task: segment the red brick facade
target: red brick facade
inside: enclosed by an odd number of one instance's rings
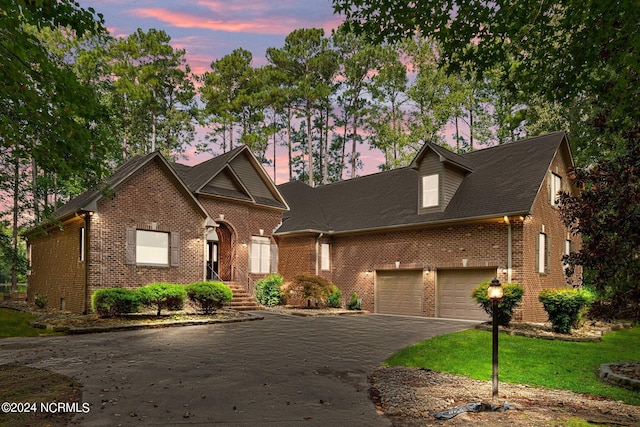
[[[452,269],[495,268],[497,278],[503,283],[509,281],[522,284],[525,290],[522,308],[515,313],[515,319],[530,321],[546,321],[546,314],[538,300],[538,293],[545,288],[567,286],[561,261],[565,239],[570,238],[576,250],[579,237],[569,236],[559,217],[557,207],[551,206],[546,176],[529,215],[525,217],[498,217],[481,221],[419,228],[393,229],[357,234],[340,234],[331,236],[306,233],[276,236],[279,246],[279,271],[287,280],[297,274],[319,274],[337,285],[342,290],[344,302],[355,291],[362,300],[364,309],[374,311],[376,271],[396,269],[397,260],[401,269],[423,269],[423,316],[438,317],[436,297],[438,270]],[[537,236],[543,229],[548,239],[550,263],[547,274],[536,273],[536,252]],[[554,159],[548,175],[552,172],[560,176],[564,186],[568,181],[566,171],[570,165],[569,154],[561,151]],[[320,248],[321,243],[330,243],[331,271],[315,270],[321,261]],[[509,229],[511,229],[511,268],[504,268],[509,266]]]
[[[81,313],[84,309],[86,266],[80,255],[80,243],[81,235],[80,230],[84,225],[84,218],[79,215],[61,223],[59,227],[54,227],[48,230],[48,234],[37,239],[37,244],[31,244],[29,249],[32,268],[32,273],[28,277],[27,297],[32,303],[37,295],[46,295],[48,300],[47,305],[53,308],[63,309]]]
[[[91,294],[98,289],[115,287],[134,288],[156,282],[187,284],[205,279],[206,215],[173,174],[158,159],[149,162],[116,187],[111,195],[100,198],[95,212],[78,214],[62,223],[62,227],[52,226],[44,237],[29,237],[32,272],[28,280],[28,300],[33,302],[36,295],[48,295],[48,307],[60,308],[79,313],[90,311]],[[204,196],[200,202],[210,216],[230,233],[229,248],[232,252],[229,265],[225,266],[232,274],[232,279],[246,285],[251,290],[255,280],[265,275],[251,275],[248,267],[249,247],[252,236],[259,236],[262,228],[264,237],[271,237],[272,231],[281,220],[281,210],[257,207],[252,204]],[[179,261],[176,266],[172,259],[168,266],[149,266],[127,261],[127,230],[151,230],[179,236]],[[80,259],[80,230],[83,226],[87,231],[85,259]],[[220,220],[220,214],[224,215],[224,220]]]

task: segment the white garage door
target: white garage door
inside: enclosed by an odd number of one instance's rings
[[[422,270],[376,270],[376,276],[375,299],[375,312],[383,314],[395,314],[402,315],[423,316],[422,304],[423,296],[423,275]]]
[[[437,273],[437,312],[439,317],[476,320],[489,320],[489,317],[471,297],[472,290],[479,284],[484,281],[493,279],[496,274],[496,268],[491,269],[479,269],[439,270]]]

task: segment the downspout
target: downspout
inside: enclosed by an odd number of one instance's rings
[[[89,306],[88,302],[89,294],[89,266],[90,262],[89,257],[90,253],[89,246],[90,238],[89,240],[90,230],[90,226],[91,212],[85,212],[84,217],[85,222],[84,243],[84,261],[85,265],[84,296],[84,314],[89,314]]]
[[[505,216],[505,220],[508,226],[508,235],[507,250],[508,254],[507,263],[507,283],[512,283],[512,225],[508,217]]]
[[[320,232],[316,240],[315,247],[315,273],[317,277],[319,274],[319,240],[323,237],[323,233],[321,232]]]

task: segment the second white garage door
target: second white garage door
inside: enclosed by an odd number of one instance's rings
[[[422,304],[423,298],[423,270],[376,270],[376,276],[375,299],[375,312],[383,314],[392,314],[418,316],[423,316]]]
[[[496,276],[496,268],[492,269],[463,269],[441,270],[437,271],[437,309],[438,317],[477,320],[489,320],[489,317],[471,297],[471,293],[477,285],[486,280],[490,280]]]

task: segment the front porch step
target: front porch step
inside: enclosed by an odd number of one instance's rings
[[[246,290],[243,286],[236,282],[225,282],[226,285],[230,287],[233,293],[233,297],[228,307],[234,310],[240,311],[244,311],[261,310],[260,306],[255,300]]]

